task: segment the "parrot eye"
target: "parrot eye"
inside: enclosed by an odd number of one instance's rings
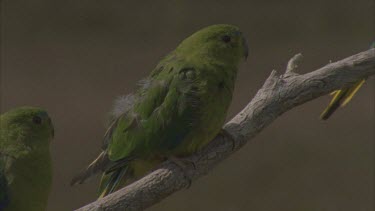
[[[41,117],[37,116],[34,116],[32,119],[33,123],[40,125],[42,122],[42,121]]]
[[[221,38],[223,42],[228,43],[231,41],[231,37],[227,35],[225,35]]]

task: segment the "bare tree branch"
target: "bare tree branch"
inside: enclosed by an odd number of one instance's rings
[[[94,211],[123,210],[142,210],[155,204],[177,191],[189,186],[190,182],[204,175],[208,172],[217,164],[240,148],[267,126],[280,115],[294,107],[343,87],[348,86],[359,80],[375,74],[375,48],[349,57],[340,61],[329,64],[319,69],[309,73],[301,75],[296,73],[297,63],[301,60],[302,55],[298,54],[289,61],[285,75],[280,75],[274,70],[249,104],[238,114],[224,126],[224,130],[229,134],[223,133],[219,134],[210,144],[201,151],[187,158],[195,163],[195,167],[189,167],[184,171],[177,165],[169,161],[165,162],[156,170],[141,179],[118,191],[83,207],[77,210],[79,211],[96,210]]]

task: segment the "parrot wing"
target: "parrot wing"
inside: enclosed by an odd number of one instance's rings
[[[198,87],[194,68],[170,68],[160,71],[157,75],[152,78],[150,84],[145,91],[141,89],[133,108],[126,114],[121,116],[117,119],[109,139],[108,154],[111,160],[120,160],[129,157],[138,157],[150,152],[167,150],[172,149],[178,145],[191,130],[194,121],[197,117],[198,113],[198,109],[194,109],[199,106]]]
[[[197,109],[194,108],[199,105],[198,89],[195,85],[195,70],[192,68],[182,68],[174,74],[162,76],[151,83],[150,90],[144,90],[140,97],[143,100],[136,104],[130,114],[122,116],[114,122],[116,126],[107,132],[111,135],[108,147],[108,152],[112,159],[120,161],[107,170],[101,181],[100,190],[100,197],[103,197],[115,191],[121,182],[123,178],[130,174],[127,162],[120,162],[122,160],[140,156],[157,151],[170,150],[178,146],[184,138],[191,130],[194,120],[197,116]],[[163,75],[163,70],[158,73]]]
[[[190,67],[187,68],[168,65],[163,65],[153,72],[146,86],[138,90],[136,94],[136,98],[128,111],[115,118],[111,124],[104,137],[104,149],[97,159],[90,164],[86,169],[72,180],[71,184],[82,183],[92,175],[101,172],[111,173],[117,176],[108,180],[109,182],[106,189],[113,190],[121,177],[125,175],[124,168],[129,161],[156,151],[169,150],[179,145],[186,135],[190,132],[195,120],[198,116],[198,109],[194,109],[199,106],[198,87],[198,82],[195,69]]]

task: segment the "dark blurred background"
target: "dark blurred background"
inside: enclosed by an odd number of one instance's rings
[[[23,105],[31,105],[45,107],[53,118],[56,134],[52,147],[54,167],[54,181],[48,210],[55,211],[71,210],[95,200],[98,178],[82,186],[72,187],[68,184],[73,175],[86,165],[99,151],[107,117],[115,97],[135,90],[137,81],[146,76],[163,56],[174,48],[183,39],[200,28],[217,23],[228,23],[238,25],[246,35],[250,49],[250,57],[240,70],[233,101],[229,112],[228,119],[241,110],[258,90],[272,69],[283,71],[289,58],[300,51],[305,55],[300,71],[309,72],[326,64],[367,49],[374,38],[374,1],[368,0],[260,1],[224,1],[220,0],[200,1],[109,1],[67,0],[63,1],[43,0],[2,0],[1,112]],[[312,210],[327,211],[368,211],[374,208],[374,81],[372,77],[348,106],[340,110],[328,121],[319,121],[319,114],[329,102],[330,96],[322,97],[298,107],[280,117],[250,143],[203,178],[194,183],[190,189],[181,191],[148,210],[154,211],[175,210],[245,210],[268,211]]]

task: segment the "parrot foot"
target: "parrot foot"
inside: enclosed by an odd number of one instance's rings
[[[236,143],[235,139],[232,134],[231,134],[227,131],[225,129],[221,129],[220,133],[219,131],[219,135],[220,135],[227,138],[230,142],[231,140],[232,146],[232,151],[234,151],[236,147]]]
[[[196,169],[196,164],[192,161],[188,159],[184,158],[178,158],[174,156],[169,156],[168,159],[169,160],[175,164],[183,170],[184,176],[188,181],[187,189],[190,188],[191,184],[192,184],[192,180],[190,176],[188,176],[189,174],[188,170],[190,165],[190,167],[192,166],[195,171]]]

